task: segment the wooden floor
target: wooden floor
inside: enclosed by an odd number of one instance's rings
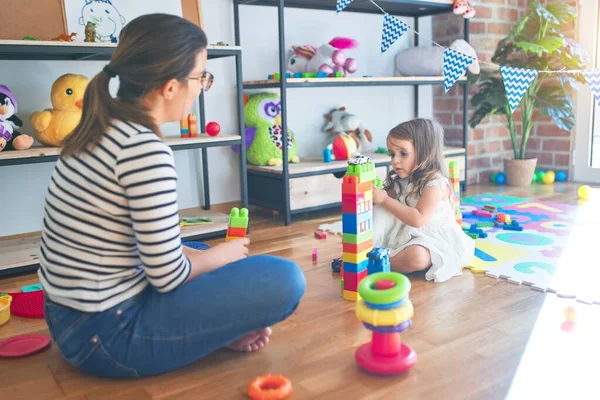
[[[292,380],[294,391],[293,399],[538,399],[545,398],[600,399],[597,376],[600,347],[600,306],[589,306],[497,280],[465,270],[464,274],[440,285],[425,281],[422,275],[412,276],[411,298],[415,308],[413,327],[401,337],[418,352],[418,363],[409,373],[402,377],[383,378],[367,374],[358,369],[354,359],[354,349],[370,339],[370,334],[355,317],[352,303],[341,300],[338,274],[331,273],[330,261],[340,256],[341,240],[336,235],[319,242],[312,234],[320,223],[339,220],[339,214],[332,213],[297,221],[289,228],[271,217],[261,217],[252,212],[251,250],[252,254],[269,253],[295,260],[306,273],[307,291],[295,315],[275,327],[271,343],[263,351],[247,355],[228,352],[218,352],[184,369],[153,378],[130,381],[111,381],[85,376],[64,362],[55,346],[42,353],[24,359],[0,360],[0,398],[8,399],[244,399],[248,382],[256,376],[267,372],[284,374]],[[519,190],[510,187],[482,186],[471,187],[468,194],[492,191],[568,203],[577,204],[576,184],[537,185]],[[13,318],[0,329],[0,340],[22,333],[48,333],[44,321]],[[574,304],[579,311],[578,330],[572,334],[560,330],[565,306]],[[0,291],[18,290],[22,286],[38,282],[34,274],[0,281]],[[318,263],[311,262],[312,247],[318,248]],[[598,269],[597,257],[590,265]]]

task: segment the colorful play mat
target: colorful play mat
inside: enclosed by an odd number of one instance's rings
[[[474,257],[469,268],[474,272],[485,273],[488,277],[505,279],[510,283],[527,285],[537,290],[551,292],[563,297],[570,297],[589,304],[595,303],[600,304],[600,253],[596,253],[600,245],[600,213],[594,210],[592,204],[582,201],[577,206],[488,193],[461,198],[461,209],[463,216],[463,226],[492,221],[492,218],[475,215],[471,212],[477,209],[481,210],[486,206],[497,206],[497,212],[509,215],[523,227],[522,231],[506,230],[500,227],[481,227],[488,237],[476,239],[476,248]]]

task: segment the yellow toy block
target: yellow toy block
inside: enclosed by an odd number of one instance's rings
[[[361,297],[358,292],[344,290],[344,300],[357,302],[357,301],[361,300]]]
[[[371,249],[368,249],[364,251],[356,254],[348,253],[343,253],[343,261],[346,262],[355,264],[359,264],[364,261],[368,258],[368,253],[369,253]]]

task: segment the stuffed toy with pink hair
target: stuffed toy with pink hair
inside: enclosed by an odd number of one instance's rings
[[[335,37],[328,43],[324,44],[317,48],[311,45],[293,46],[288,52],[287,71],[291,73],[318,72],[326,72],[328,75],[336,72],[342,72],[343,76],[356,72],[358,68],[356,59],[346,57],[344,50],[349,50],[357,47],[357,43],[354,39],[342,37]]]

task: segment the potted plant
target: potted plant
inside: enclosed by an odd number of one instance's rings
[[[478,77],[469,76],[471,83],[479,84],[478,92],[472,97],[472,105],[476,108],[468,123],[473,129],[486,118],[493,115],[499,115],[503,118],[511,138],[513,150],[513,159],[504,159],[504,168],[507,184],[517,186],[525,186],[531,184],[537,163],[537,158],[526,158],[527,143],[534,123],[534,110],[538,110],[543,114],[549,116],[559,128],[568,131],[572,130],[575,123],[574,104],[569,92],[574,89],[577,82],[586,82],[581,74],[551,74],[539,72],[523,96],[519,105],[521,113],[521,126],[516,122],[508,102],[499,67],[492,70],[482,70]],[[567,38],[564,31],[569,22],[576,18],[576,9],[558,1],[544,6],[532,1],[528,11],[517,23],[511,33],[498,44],[492,59],[493,64],[544,71],[549,70],[580,70],[585,68],[585,53],[580,45]]]

